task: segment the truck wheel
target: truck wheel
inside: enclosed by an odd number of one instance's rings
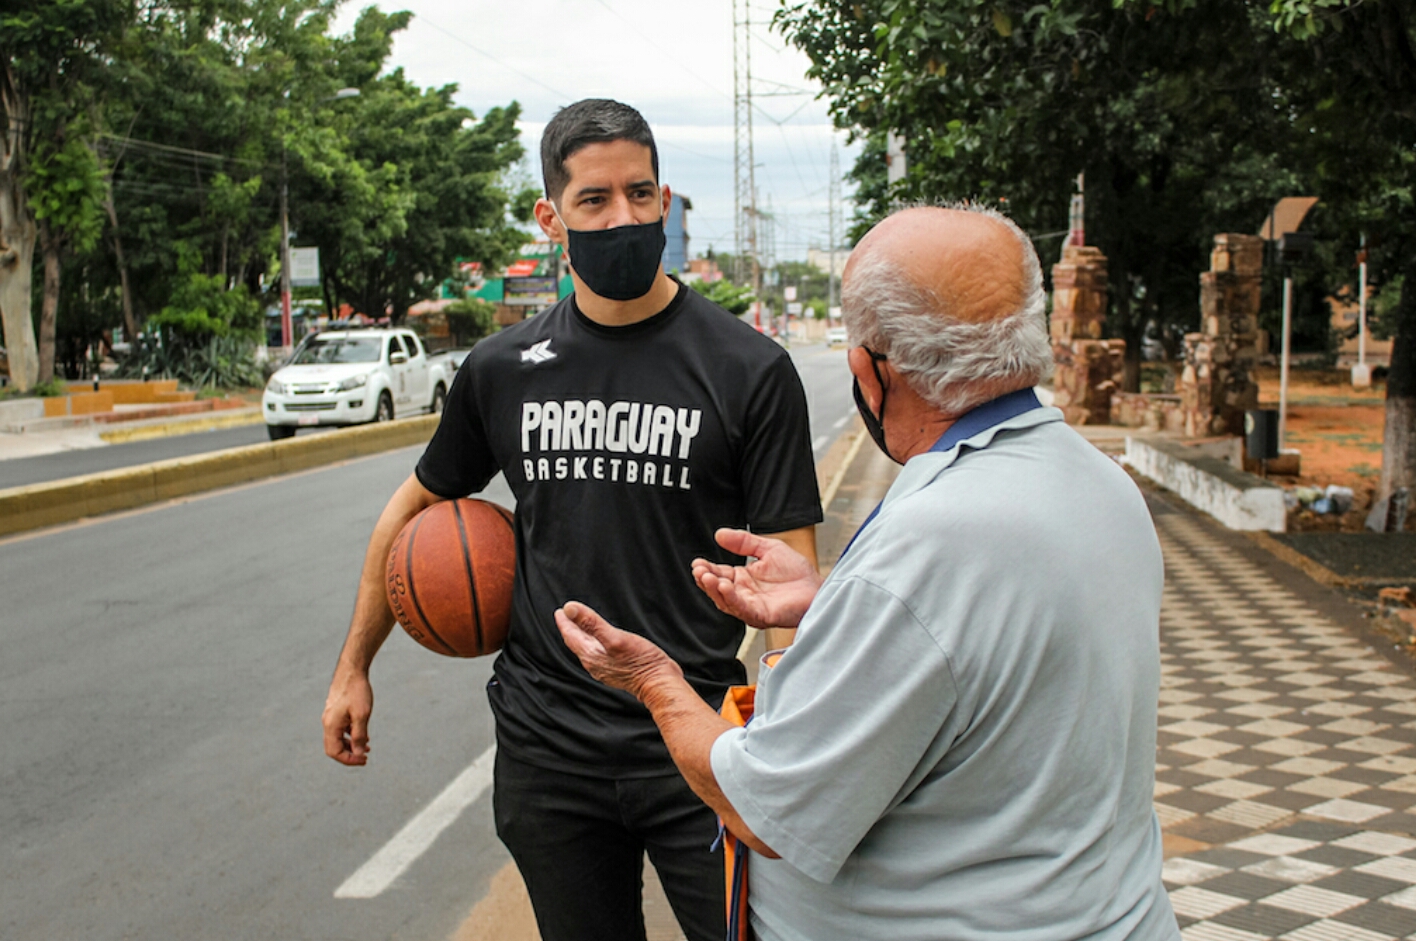
[[[295,426],[279,425],[267,425],[268,434],[270,440],[275,441],[287,439],[293,437],[297,430]]]
[[[432,402],[430,406],[430,414],[440,414],[443,410],[446,399],[446,393],[445,388],[440,382],[436,387],[434,391]]]
[[[394,410],[393,401],[391,395],[387,390],[380,394],[375,417],[375,422],[384,422],[393,420],[394,416]]]

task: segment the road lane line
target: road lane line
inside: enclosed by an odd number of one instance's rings
[[[812,441],[812,448],[813,452],[818,451],[831,440],[829,436],[823,435]]]
[[[334,897],[342,899],[369,899],[380,895],[426,851],[443,831],[450,825],[491,786],[495,753],[494,745],[489,748],[445,788],[439,795],[414,817],[380,850],[334,891]]]
[[[852,416],[852,413],[848,413],[833,424],[833,429],[840,429],[847,423]]]

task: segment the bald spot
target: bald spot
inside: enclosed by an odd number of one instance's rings
[[[936,295],[945,311],[960,320],[974,324],[999,319],[1017,311],[1024,301],[1024,257],[1021,242],[1002,222],[979,213],[953,209],[927,207],[904,210],[889,217],[870,230],[852,254],[851,262],[880,254],[914,284]]]

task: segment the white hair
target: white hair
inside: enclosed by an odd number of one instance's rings
[[[934,292],[907,279],[890,260],[874,251],[854,264],[849,281],[842,284],[842,316],[851,341],[884,354],[915,391],[931,405],[947,415],[958,415],[1007,390],[1035,385],[1052,374],[1053,356],[1045,315],[1046,300],[1040,263],[1029,237],[1011,219],[992,209],[971,203],[941,207],[979,213],[1003,223],[1016,238],[1022,254],[1023,301],[1016,311],[978,324],[959,319]]]

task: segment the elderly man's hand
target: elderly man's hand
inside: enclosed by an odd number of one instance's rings
[[[723,548],[738,555],[754,557],[746,566],[727,566],[700,559],[693,560],[692,569],[694,579],[719,609],[757,628],[796,628],[814,598],[823,580],[813,564],[780,540],[762,537],[742,530],[719,529],[715,539]]]
[[[555,620],[567,645],[594,678],[610,686],[624,690],[642,699],[654,679],[661,676],[683,677],[681,669],[666,653],[644,637],[615,628],[589,607],[577,602],[569,602],[555,612]]]

